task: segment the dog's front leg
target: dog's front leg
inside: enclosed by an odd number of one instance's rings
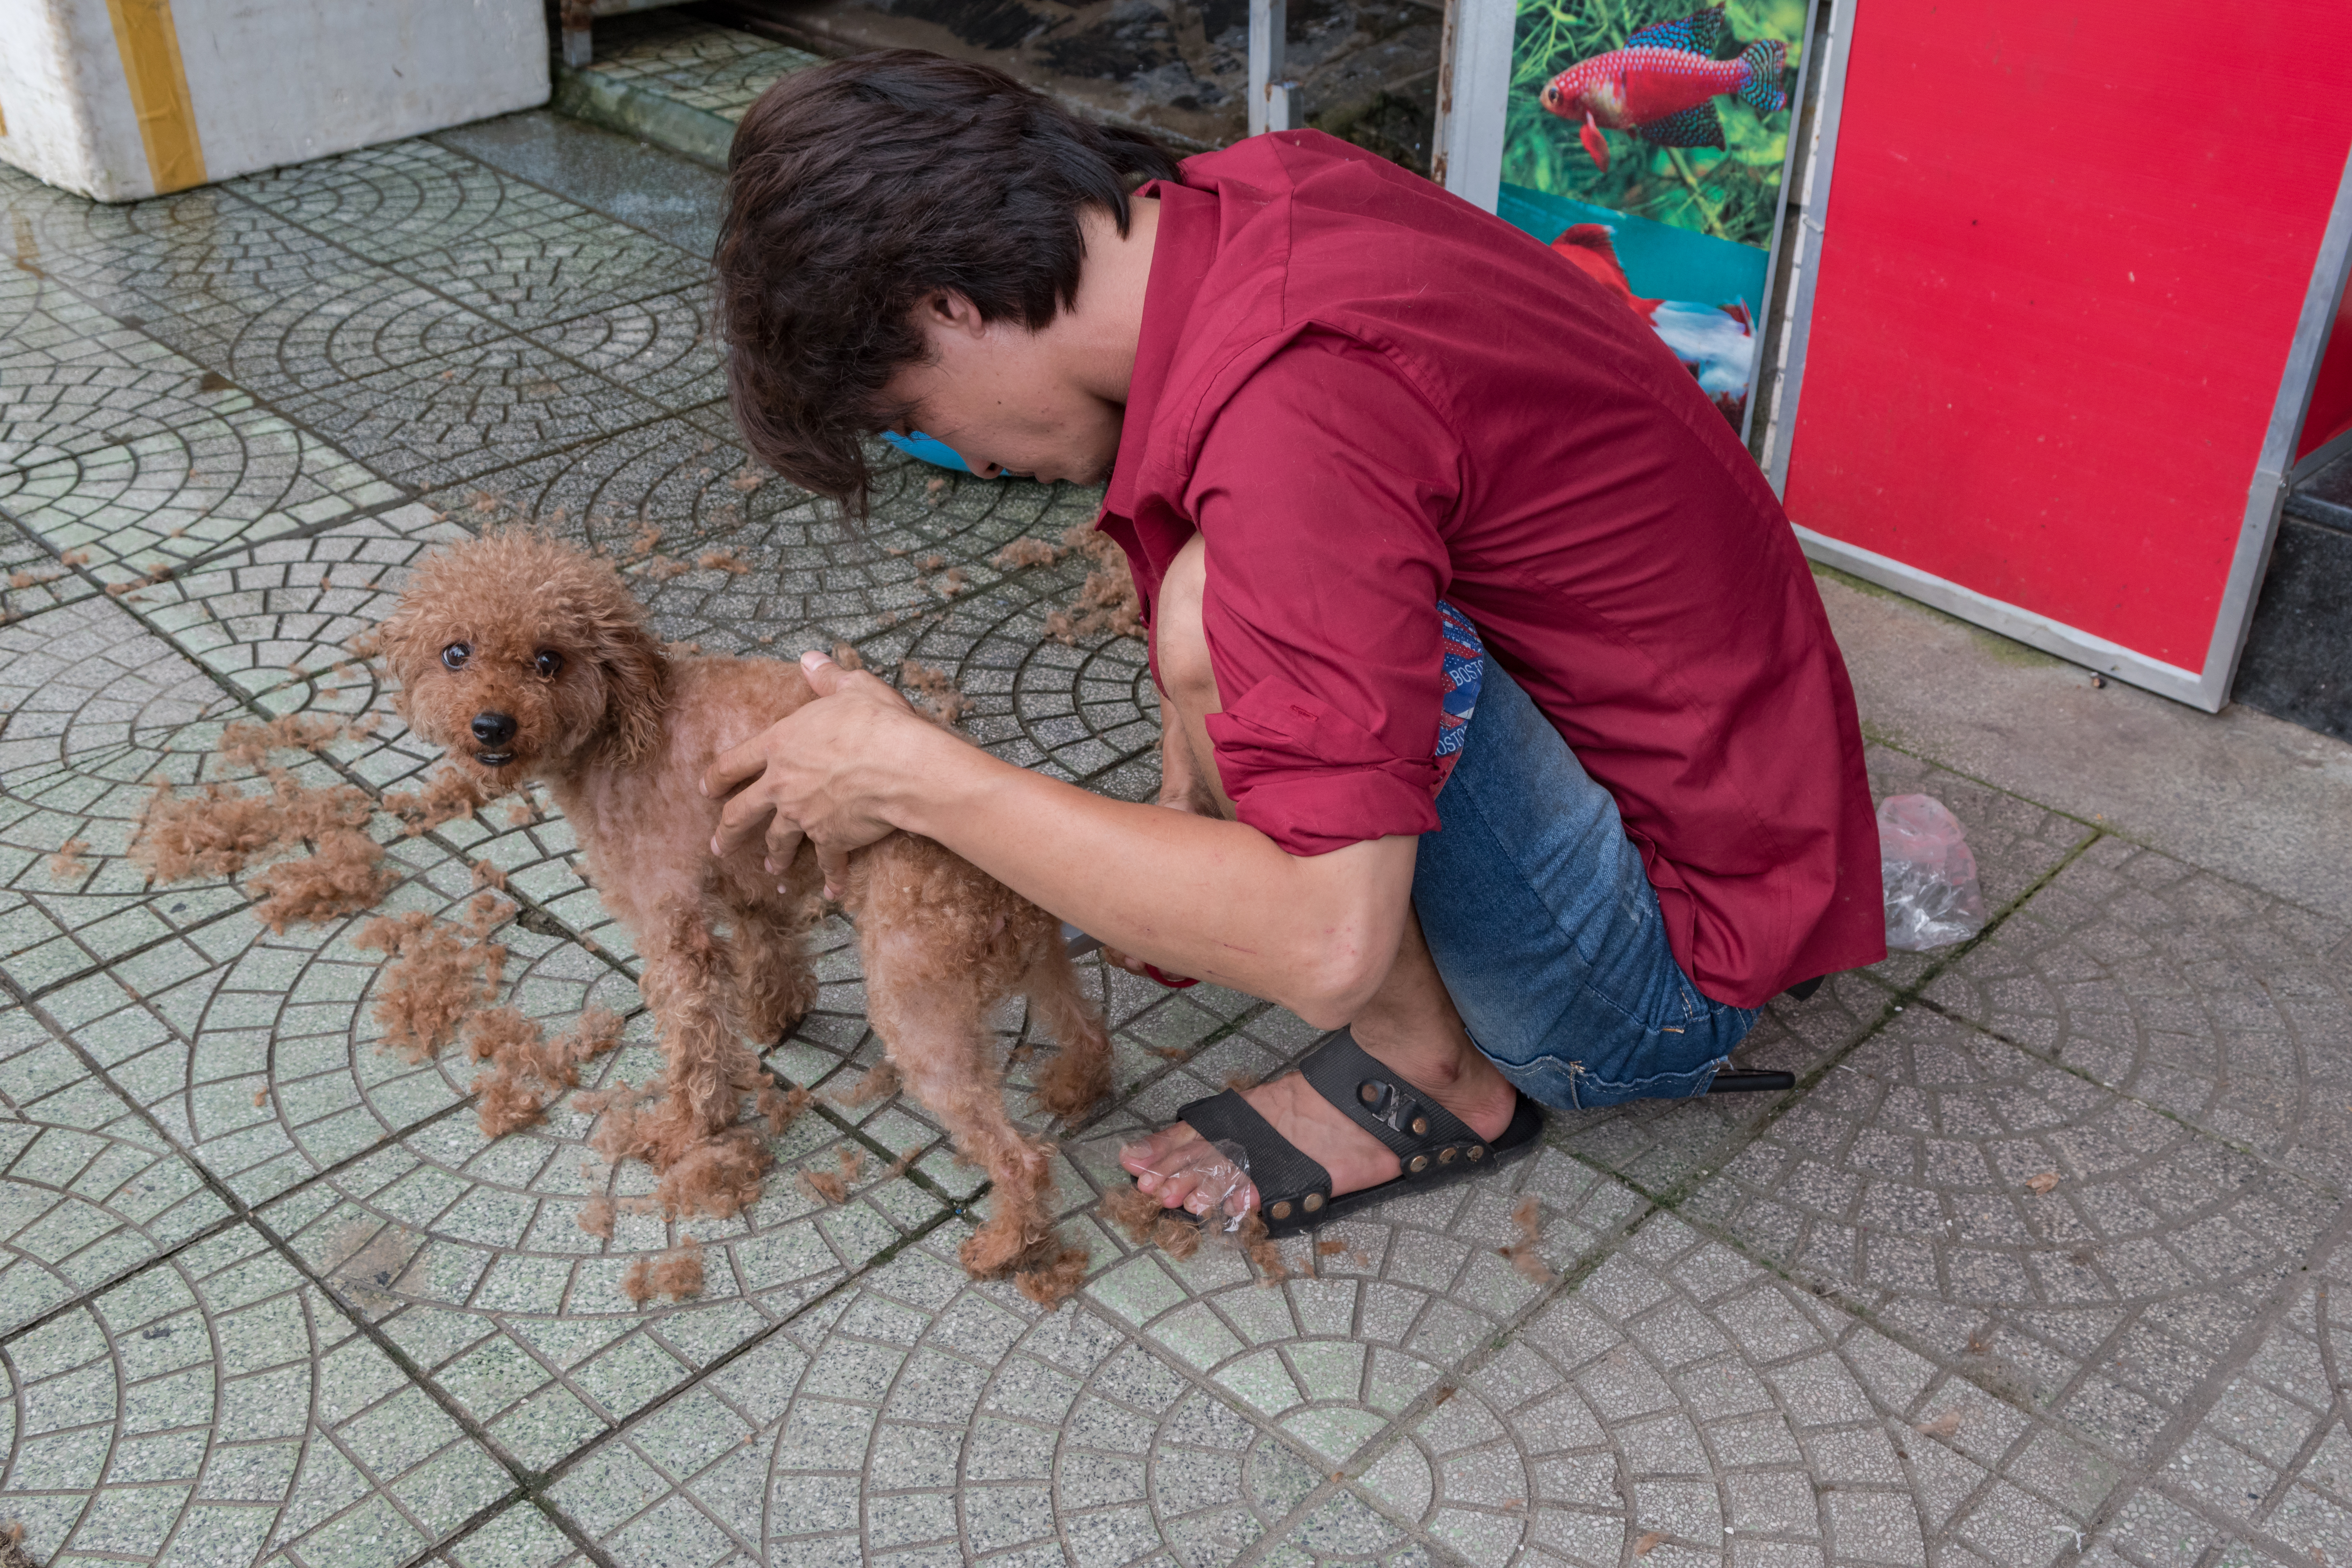
[[[703,908],[672,905],[652,922],[640,989],[656,1016],[667,1066],[667,1092],[659,1112],[665,1147],[653,1163],[664,1169],[693,1142],[724,1131],[736,1122],[743,1093],[757,1089],[761,1075],[758,1058],[743,1043],[734,960]]]

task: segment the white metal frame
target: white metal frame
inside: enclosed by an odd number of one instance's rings
[[[1770,369],[1777,380],[1757,455],[1776,494],[1785,494],[1789,438],[1805,370],[1806,343],[1834,162],[1855,0],[1831,0],[1831,16],[1821,62],[1820,104],[1801,159],[1803,172],[1791,205],[1800,227],[1790,253],[1786,290],[1787,307],[1780,325],[1777,363]]]
[[[1248,45],[1247,134],[1253,135],[1291,129],[1290,92],[1298,83],[1287,79],[1286,68],[1286,0],[1249,0]]]
[[[1517,0],[1446,0],[1442,35],[1436,113],[1433,132],[1433,178],[1452,193],[1491,213],[1498,204]]]

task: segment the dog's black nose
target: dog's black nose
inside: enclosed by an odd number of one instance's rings
[[[502,745],[513,740],[517,727],[515,720],[509,715],[494,712],[483,712],[477,715],[471,722],[471,731],[478,741],[486,745],[494,746]]]

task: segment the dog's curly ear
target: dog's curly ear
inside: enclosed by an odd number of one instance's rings
[[[409,699],[414,688],[438,651],[422,647],[425,639],[420,616],[404,601],[378,627],[374,650],[397,685],[393,694],[394,707],[404,722],[411,722]]]
[[[666,655],[638,614],[616,616],[599,627],[594,656],[602,670],[605,690],[604,731],[607,743],[617,763],[634,768],[656,754],[661,742],[662,721],[667,703],[667,666]]]

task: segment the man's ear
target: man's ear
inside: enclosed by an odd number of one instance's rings
[[[935,289],[924,298],[917,307],[917,323],[928,335],[933,332],[952,332],[976,338],[985,333],[987,326],[977,308],[969,298],[956,289]]]

